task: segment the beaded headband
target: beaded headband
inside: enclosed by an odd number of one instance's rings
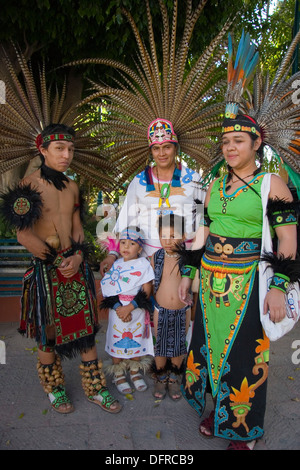
[[[137,243],[141,246],[143,246],[144,242],[143,235],[142,237],[142,232],[132,227],[128,227],[121,232],[119,239],[120,240],[128,239]]]
[[[38,151],[41,145],[55,141],[65,141],[74,142],[74,136],[67,134],[60,133],[56,133],[54,134],[50,134],[43,137],[41,134],[38,135],[35,141]]]
[[[249,116],[245,115],[238,114],[235,118],[230,118],[226,117],[223,122],[222,127],[222,134],[233,132],[245,132],[262,138],[262,132],[256,120]]]
[[[168,142],[174,143],[178,143],[177,135],[175,134],[172,123],[165,119],[158,118],[151,122],[148,128],[148,139],[149,147],[155,144],[160,144]]]

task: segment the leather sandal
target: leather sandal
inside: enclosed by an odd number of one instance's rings
[[[103,410],[113,414],[119,413],[122,409],[122,405],[112,396],[107,388],[103,386],[98,392],[97,395],[93,396],[88,396],[88,400],[93,403],[100,406]],[[111,409],[111,405],[116,403],[117,404],[116,408]]]
[[[158,400],[161,400],[165,398],[167,389],[168,381],[167,375],[162,377],[156,376],[155,378],[154,389],[152,393],[154,397]],[[158,393],[161,396],[157,396]]]
[[[68,414],[73,412],[74,408],[69,398],[67,397],[65,389],[63,386],[58,386],[53,388],[52,392],[48,394],[49,399],[51,403],[52,408],[57,412],[63,414]],[[61,406],[63,405],[69,405],[67,406]]]

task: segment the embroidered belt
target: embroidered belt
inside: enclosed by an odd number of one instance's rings
[[[211,258],[216,259],[232,260],[247,259],[257,259],[260,257],[261,247],[261,238],[243,238],[223,237],[213,234],[209,234],[206,242],[205,251]]]

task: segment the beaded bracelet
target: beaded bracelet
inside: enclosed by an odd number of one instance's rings
[[[182,269],[181,273],[182,277],[186,277],[192,279],[192,281],[195,277],[197,270],[197,268],[193,266],[187,265],[185,265]]]
[[[53,264],[55,267],[59,267],[62,263],[64,259],[64,257],[60,255],[57,255],[53,263]]]
[[[116,258],[117,260],[119,257],[119,253],[116,251],[110,250],[112,251],[109,251],[108,255],[114,255]]]
[[[280,273],[274,273],[269,288],[275,288],[282,291],[282,292],[286,293],[287,288],[290,281],[290,278],[287,276]]]
[[[82,251],[80,250],[76,250],[75,253],[76,254],[80,255],[82,258],[83,261],[84,257],[84,256]]]

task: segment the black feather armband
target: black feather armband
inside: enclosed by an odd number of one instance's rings
[[[119,306],[121,306],[121,302],[120,304],[118,295],[114,295],[116,296],[105,297],[101,302],[100,305],[100,309],[114,309],[114,310]]]
[[[1,216],[11,226],[19,230],[21,230],[32,227],[41,216],[43,203],[40,192],[29,184],[25,185],[20,184],[13,188],[9,189],[6,193],[2,193],[0,198],[1,200],[0,210]]]
[[[88,260],[93,248],[91,244],[86,242],[75,242],[75,241],[71,239],[71,244],[72,254],[81,254],[83,258],[83,260]]]
[[[274,274],[269,287],[279,289],[285,293],[290,282],[292,283],[299,282],[300,278],[300,259],[299,257],[293,260],[291,256],[285,257],[281,254],[277,256],[271,252],[264,252],[261,256],[260,260],[266,263],[273,270]]]
[[[139,291],[131,302],[134,307],[136,308],[140,308],[150,312],[154,311],[153,310],[153,306],[151,301],[147,296],[147,295],[142,288]]]
[[[134,307],[135,308],[145,309],[146,311],[151,312],[153,311],[153,306],[151,301],[147,296],[147,294],[142,290],[144,289],[140,289],[138,293],[136,295],[130,302]],[[100,306],[101,309],[105,309],[110,308],[116,310],[119,306],[123,305],[120,303],[118,295],[114,295],[116,296],[112,296],[104,298],[101,303]]]
[[[268,200],[267,209],[267,216],[269,220],[270,225],[274,228],[285,225],[293,225],[297,224],[300,207],[300,201],[288,201],[284,199],[275,198]]]
[[[176,250],[175,250],[178,256],[178,264],[182,277],[188,277],[194,279],[197,269],[200,267],[201,259],[205,251],[205,246],[199,249],[195,250],[187,250],[184,243],[180,245],[176,244]]]

